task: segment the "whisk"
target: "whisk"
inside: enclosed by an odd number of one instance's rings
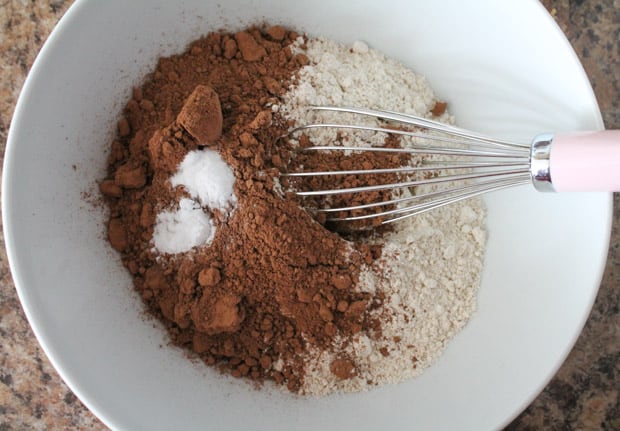
[[[427,173],[420,178],[384,184],[317,190],[297,190],[297,196],[322,198],[342,194],[353,194],[385,190],[408,189],[432,184],[433,190],[359,205],[314,208],[310,210],[327,214],[327,222],[345,222],[378,218],[382,225],[483,194],[526,184],[532,184],[536,190],[544,192],[599,191],[620,191],[620,130],[557,134],[545,133],[537,135],[529,145],[489,137],[460,128],[420,117],[396,112],[352,107],[316,106],[309,109],[372,117],[391,124],[376,126],[341,123],[319,123],[309,124],[290,130],[285,137],[292,137],[310,129],[329,128],[368,131],[414,138],[414,143],[402,148],[388,148],[380,146],[364,147],[328,144],[311,146],[298,149],[305,152],[322,151],[361,151],[403,153],[426,156],[433,155],[446,156],[450,161],[425,163],[420,166],[407,166],[384,169],[363,169],[307,172],[303,171],[283,173],[284,177],[312,177],[332,175],[402,174]],[[374,212],[354,215],[350,212],[370,209]]]

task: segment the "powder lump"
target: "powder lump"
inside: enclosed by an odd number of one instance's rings
[[[188,198],[183,198],[179,203],[179,208],[176,210],[167,210],[163,211],[157,215],[153,236],[153,241],[154,245],[159,252],[174,254],[189,251],[192,247],[204,245],[208,245],[213,238],[215,231],[215,227],[210,216],[204,212],[200,205]]]
[[[205,149],[188,152],[179,166],[178,170],[170,180],[172,187],[182,186],[188,191],[191,197],[195,199],[204,207],[230,212],[236,203],[236,199],[233,189],[235,177],[231,169],[216,151]]]

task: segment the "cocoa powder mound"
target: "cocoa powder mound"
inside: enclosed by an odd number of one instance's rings
[[[108,159],[109,175],[99,186],[109,205],[108,240],[119,253],[148,309],[165,323],[174,343],[195,351],[207,364],[216,365],[238,377],[245,376],[259,382],[269,378],[295,392],[304,380],[304,353],[308,344],[329,350],[335,337],[345,339],[365,329],[380,331],[378,322],[371,320],[366,312],[380,305],[382,298],[354,290],[362,264],[371,264],[381,250],[346,240],[321,226],[291,195],[282,196],[275,191],[274,180],[295,155],[285,139],[275,146],[276,138],[286,132],[290,125],[270,108],[288,88],[297,70],[308,62],[304,55],[294,55],[289,46],[298,35],[279,26],[265,29],[253,28],[235,34],[213,33],[192,43],[183,54],[160,59],[154,72],[136,89],[126,106]],[[217,151],[234,171],[237,208],[229,215],[212,210],[216,233],[210,245],[173,255],[157,253],[152,242],[157,213],[174,207],[189,193],[182,187],[171,188],[169,180],[187,153],[208,147]],[[332,369],[339,378],[350,378],[356,372],[344,357]]]

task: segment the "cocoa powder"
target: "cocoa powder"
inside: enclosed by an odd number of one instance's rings
[[[354,290],[362,264],[370,264],[381,251],[362,244],[351,243],[317,223],[290,194],[284,197],[275,192],[274,180],[296,155],[285,140],[276,146],[275,142],[290,126],[270,108],[287,89],[296,72],[308,59],[294,55],[288,46],[298,35],[279,26],[265,29],[252,28],[235,34],[213,33],[192,43],[184,54],[160,59],[156,68],[134,92],[126,106],[109,157],[109,174],[100,187],[109,205],[108,239],[133,277],[134,284],[150,311],[164,321],[174,342],[199,354],[207,364],[216,365],[238,377],[246,376],[259,382],[269,378],[295,392],[304,380],[303,354],[308,344],[329,350],[335,337],[345,340],[365,328],[378,328],[378,322],[370,320],[367,312],[383,300]],[[151,242],[157,213],[174,207],[189,193],[182,187],[171,188],[169,180],[187,153],[207,147],[217,150],[234,171],[237,207],[230,215],[211,211],[217,229],[211,245],[172,255],[158,253]],[[356,374],[350,361],[339,358],[332,371],[343,380]]]
[[[299,148],[287,167],[288,171],[303,171],[307,172],[326,171],[336,172],[341,171],[399,168],[410,165],[411,155],[407,153],[374,152],[364,151],[348,154],[339,150],[303,152],[303,148],[314,145],[305,134],[299,138]],[[322,190],[345,189],[396,183],[415,179],[415,173],[391,174],[374,174],[325,175],[306,177],[284,177],[283,184],[288,188],[296,190]],[[389,225],[381,225],[383,218],[379,217],[352,221],[336,222],[328,220],[332,219],[374,214],[393,209],[395,205],[391,204],[362,209],[346,210],[330,213],[329,219],[326,212],[314,212],[315,218],[332,230],[340,232],[349,239],[355,239],[367,234],[381,234],[391,229]],[[391,201],[393,189],[302,198],[299,202],[309,209],[336,208],[343,208],[371,203]],[[402,148],[397,134],[385,136],[383,148]],[[347,146],[346,142],[339,136],[335,142],[327,143],[331,146]]]

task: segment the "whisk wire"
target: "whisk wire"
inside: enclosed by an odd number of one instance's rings
[[[386,207],[406,203],[404,202],[421,201],[431,199],[442,199],[452,195],[463,194],[483,190],[490,190],[497,186],[508,184],[513,185],[529,182],[529,178],[522,177],[514,177],[500,180],[493,179],[489,181],[481,182],[474,184],[467,185],[446,190],[440,190],[396,198],[388,200],[344,207],[314,208],[314,211],[325,213],[347,212],[384,206]],[[384,213],[369,214],[369,217],[375,217],[380,216]],[[331,219],[334,221],[337,219]]]
[[[521,185],[529,184],[530,180],[524,177],[518,178],[514,177],[507,180],[493,181],[483,184],[479,184],[446,191],[446,190],[419,195],[412,196],[388,201],[356,206],[337,208],[322,209],[317,211],[324,212],[335,212],[350,211],[380,206],[392,205],[409,201],[419,200],[424,202],[407,206],[384,211],[356,216],[334,217],[328,218],[327,221],[332,222],[358,221],[376,218],[383,218],[385,223],[397,221],[401,219],[473,197],[486,193],[500,190]],[[385,217],[397,215],[399,216],[386,219]]]
[[[365,116],[398,124],[394,126],[350,124],[337,122],[307,124],[293,129],[280,138],[293,137],[302,132],[314,129],[340,129],[370,132],[372,136],[378,133],[410,138],[398,148],[374,145],[318,145],[299,147],[297,151],[310,152],[370,152],[420,155],[422,160],[410,165],[390,168],[301,171],[282,173],[284,177],[306,178],[332,176],[355,176],[360,180],[364,175],[395,174],[395,181],[388,183],[316,190],[299,190],[295,192],[298,196],[318,198],[320,202],[333,202],[329,196],[393,190],[392,197],[380,201],[321,208],[310,208],[313,212],[329,214],[327,222],[352,222],[379,218],[381,224],[394,222],[441,207],[490,192],[532,183],[532,146],[489,137],[481,134],[413,115],[390,111],[350,107],[314,106],[309,109],[319,112],[332,112]],[[366,135],[358,135],[359,140]],[[418,189],[422,186],[429,188]]]
[[[516,181],[512,183],[499,184],[493,187],[463,194],[455,197],[442,199],[417,206],[419,207],[413,206],[406,209],[406,214],[396,217],[384,220],[381,224],[385,224],[399,221],[409,217],[421,214],[425,212],[471,198],[491,192],[526,184],[532,184],[529,178],[526,180]]]
[[[455,136],[475,141],[484,142],[498,147],[523,148],[529,151],[530,145],[517,143],[490,137],[451,125],[409,114],[401,113],[385,110],[372,109],[352,107],[324,106],[313,106],[309,109],[316,111],[328,111],[355,114],[382,119],[424,128],[430,130],[453,134]]]
[[[486,168],[520,167],[524,169],[529,168],[525,162],[518,161],[500,164],[492,162],[483,163],[485,162],[472,163],[462,162],[458,164],[454,164],[438,166],[433,166],[432,164],[421,166],[410,166],[395,168],[384,168],[370,169],[350,170],[328,171],[317,171],[301,172],[283,173],[282,176],[289,177],[310,177],[336,175],[356,175],[379,174],[396,174],[420,172],[431,172],[449,170],[465,169]]]
[[[466,149],[460,148],[450,148],[421,145],[412,145],[411,147],[405,148],[373,147],[343,146],[311,146],[302,149],[305,151],[363,151],[374,152],[397,153],[420,154],[449,155],[461,156],[466,155],[481,157],[516,158],[527,158],[529,153],[525,153],[521,151],[497,150],[493,151],[489,151],[485,149],[470,148]],[[331,124],[326,126],[339,127],[345,126]],[[374,128],[366,128],[363,130],[374,130]]]
[[[509,170],[493,171],[489,172],[443,176],[420,180],[416,180],[394,183],[365,186],[336,189],[313,190],[307,191],[301,191],[295,192],[299,196],[324,196],[353,193],[368,192],[378,191],[392,189],[412,187],[449,182],[477,179],[487,177],[510,176],[522,176],[525,174],[530,175],[526,170]]]

